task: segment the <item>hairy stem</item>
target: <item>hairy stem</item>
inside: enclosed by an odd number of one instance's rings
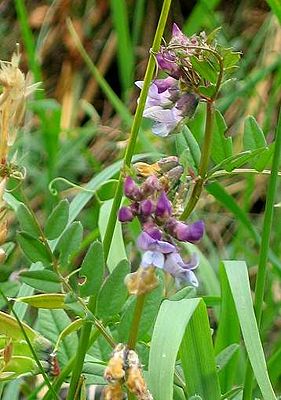
[[[180,218],[182,220],[186,220],[191,213],[195,207],[199,199],[202,192],[204,182],[207,176],[209,162],[211,149],[213,129],[213,123],[215,111],[213,101],[211,101],[206,103],[206,119],[204,141],[201,156],[199,168],[199,175],[194,186],[189,200]]]
[[[268,186],[264,217],[260,250],[257,276],[255,288],[255,300],[254,304],[257,323],[260,330],[261,326],[262,314],[262,308],[264,296],[267,269],[266,269],[268,257],[270,241],[270,236],[273,220],[274,202],[277,185],[278,170],[279,168],[281,152],[281,112],[280,110],[276,134],[275,145],[272,166],[271,173]],[[248,362],[245,378],[244,390],[243,395],[243,400],[248,400],[252,399],[253,375],[252,369],[250,363]]]

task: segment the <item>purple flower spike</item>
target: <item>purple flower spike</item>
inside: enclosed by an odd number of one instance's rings
[[[139,188],[134,181],[130,176],[127,176],[124,183],[124,192],[127,198],[137,201],[140,200],[141,196],[141,193]]]
[[[199,241],[202,237],[204,233],[205,226],[203,221],[200,220],[190,225],[185,224],[180,222],[177,222],[173,228],[173,235],[180,241],[187,241],[193,243],[195,243]]]
[[[174,252],[167,255],[165,261],[164,266],[164,270],[176,278],[176,282],[180,284],[183,281],[191,283],[193,286],[198,287],[198,281],[193,271],[194,269],[198,267],[199,263],[199,259],[196,253],[192,254],[190,262],[184,263],[179,253]]]
[[[123,223],[132,221],[134,217],[134,216],[130,207],[121,207],[119,211],[118,216],[119,221]]]
[[[159,252],[163,254],[167,254],[175,251],[176,250],[175,246],[170,243],[152,238],[148,233],[144,232],[142,232],[138,238],[137,243],[138,247],[142,250],[147,251],[154,251]]]
[[[155,207],[152,201],[148,199],[143,201],[140,204],[140,211],[141,215],[145,216],[149,216],[150,215],[154,212],[155,208]]]
[[[172,213],[172,207],[170,202],[165,192],[162,192],[158,200],[156,207],[155,215],[159,218],[164,219],[166,219],[170,217]]]

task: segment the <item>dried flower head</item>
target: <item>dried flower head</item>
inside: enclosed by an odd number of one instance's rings
[[[18,129],[22,122],[24,116],[26,101],[27,98],[31,93],[37,89],[40,83],[31,84],[19,68],[20,56],[18,49],[13,55],[10,62],[4,61],[0,61],[0,84],[2,87],[2,93],[0,96],[0,130],[1,134],[0,139],[0,163],[5,165],[7,158],[8,146],[12,146],[15,140]]]

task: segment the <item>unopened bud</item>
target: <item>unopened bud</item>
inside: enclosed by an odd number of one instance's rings
[[[151,175],[145,180],[141,186],[141,191],[143,195],[143,197],[146,197],[151,195],[158,191],[162,190],[162,186],[158,179],[155,175]]]
[[[129,176],[127,176],[124,182],[124,192],[126,197],[132,200],[133,200],[137,201],[141,199],[141,193],[139,188],[133,179]]]
[[[140,204],[140,213],[144,216],[148,216],[152,214],[154,212],[155,208],[155,207],[152,201],[148,199],[147,200],[143,200]]]
[[[158,161],[158,164],[162,173],[163,173],[167,172],[173,168],[178,166],[179,164],[179,160],[177,156],[171,156],[163,158]]]
[[[132,221],[134,217],[133,213],[130,207],[121,207],[118,213],[118,220],[123,223]]]
[[[168,198],[165,192],[162,192],[158,200],[156,207],[155,215],[159,218],[164,219],[166,219],[171,216],[172,212],[172,207],[171,203]]]
[[[193,243],[195,243],[199,241],[202,237],[204,233],[205,226],[203,221],[200,220],[190,225],[185,224],[181,222],[177,222],[174,227],[173,230],[173,236],[180,241],[187,241]]]

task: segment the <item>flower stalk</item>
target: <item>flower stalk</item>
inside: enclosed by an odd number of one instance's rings
[[[212,142],[213,126],[215,110],[213,101],[206,102],[206,117],[205,132],[204,139],[199,168],[199,175],[196,180],[191,196],[180,218],[182,220],[186,220],[191,213],[195,207],[201,195],[205,179],[206,179],[207,175],[211,149]]]

